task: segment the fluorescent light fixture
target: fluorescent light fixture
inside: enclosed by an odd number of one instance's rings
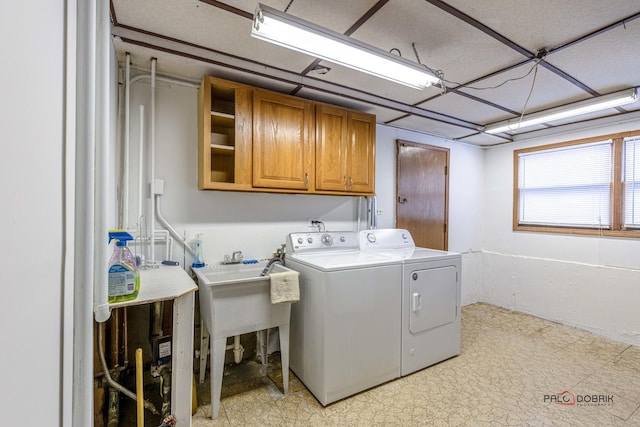
[[[550,109],[536,113],[526,115],[521,119],[520,117],[493,124],[485,127],[484,132],[492,134],[517,130],[539,124],[549,122],[585,114],[636,102],[637,100],[637,92],[636,88],[632,88],[621,91],[584,100]]]
[[[261,4],[259,4],[255,12],[251,36],[319,58],[415,88],[423,89],[441,80],[425,67],[351,38]]]

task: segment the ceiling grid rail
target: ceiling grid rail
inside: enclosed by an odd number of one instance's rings
[[[440,0],[424,0],[457,18],[499,41],[527,58],[526,60],[514,65],[519,66],[527,62],[537,59],[538,54],[534,54],[511,40],[459,10]],[[635,14],[580,37],[557,48],[553,48],[545,52],[545,55],[540,62],[540,65],[588,93],[595,96],[601,95],[599,93],[567,73],[547,62],[543,59],[548,55],[561,50],[567,47],[572,46],[625,24],[640,17],[640,12]],[[452,90],[467,86],[471,84],[499,74],[514,68],[513,65],[458,86]],[[423,103],[435,98],[433,97],[419,103]],[[620,112],[625,112],[627,111],[618,107]]]
[[[148,31],[124,25],[119,25],[112,28],[112,34],[120,38],[127,43],[195,60],[201,62],[219,66],[245,73],[295,85],[300,84],[301,78],[317,83],[316,85],[305,83],[301,85],[318,92],[341,97],[347,99],[416,116],[450,125],[456,126],[471,130],[478,131],[482,129],[481,125],[396,101],[356,89],[343,86],[275,67],[256,61],[240,57]],[[220,56],[244,63],[245,66],[234,65],[228,61],[222,61],[209,58],[204,55],[186,52],[182,47],[199,50],[215,56]],[[290,76],[289,78],[279,77],[266,73],[247,68],[250,64],[262,70],[270,69],[284,75]],[[171,44],[181,47],[181,49],[171,48],[166,45]],[[154,39],[145,41],[144,37]],[[322,86],[331,86],[333,90]]]
[[[459,85],[453,88],[446,88],[445,92],[415,103],[415,107],[451,92],[455,93],[481,103],[505,111],[517,117],[520,113],[494,103],[473,96],[460,90],[470,85],[516,68],[537,59],[539,54],[534,54],[491,28],[441,0],[425,0],[425,1],[470,25],[526,57],[525,60]],[[605,33],[640,17],[640,12],[594,31],[562,45],[544,52],[544,56],[540,60],[540,65],[593,96],[601,95],[599,93],[570,75],[544,60],[546,56]],[[388,124],[409,117],[404,115],[386,122]],[[614,107],[618,111],[625,114],[626,110],[620,107]],[[463,137],[463,139],[478,134],[474,133]]]
[[[311,75],[313,70],[321,63],[321,59],[315,59],[301,72],[279,68],[246,57],[242,52],[232,54],[197,45],[186,41],[165,36],[142,29],[120,24],[117,18],[114,0],[110,0],[110,10],[114,36],[120,36],[124,42],[192,59],[219,67],[293,85],[289,93],[295,94],[304,89],[337,97],[386,109],[400,113],[398,117],[385,121],[385,124],[392,124],[411,116],[434,121],[474,132],[468,135],[452,139],[461,140],[483,133],[484,126],[461,118],[427,109],[425,104],[448,93],[454,93],[471,101],[480,103],[488,107],[516,116],[522,114],[510,108],[477,96],[469,91],[471,85],[523,66],[533,61],[560,78],[592,96],[599,96],[598,92],[571,75],[549,62],[551,55],[608,32],[640,18],[640,11],[602,27],[555,47],[545,46],[536,52],[532,52],[495,30],[447,3],[448,0],[424,0],[429,4],[458,19],[523,56],[523,60],[465,83],[448,82],[444,81],[437,85],[444,90],[440,93],[418,102],[412,100],[408,102],[399,101],[364,90],[346,86]],[[387,4],[390,0],[375,0],[373,5],[342,34],[350,36],[367,23]],[[198,0],[200,2],[251,21],[254,14],[217,0]],[[490,135],[500,140],[511,140],[510,135]],[[616,106],[617,112],[626,113],[625,109]],[[452,88],[446,87],[446,83],[452,83]],[[125,30],[122,34],[119,29]]]

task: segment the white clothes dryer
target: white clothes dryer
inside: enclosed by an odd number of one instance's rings
[[[362,231],[359,233],[360,251],[393,257],[402,261],[401,346],[401,375],[403,376],[460,354],[461,340],[461,254],[425,248],[416,248],[410,233],[403,229],[375,229]]]

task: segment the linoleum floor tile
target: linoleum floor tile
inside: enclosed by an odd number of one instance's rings
[[[614,361],[614,365],[621,366],[640,371],[640,347],[630,346],[622,352],[619,357]]]
[[[238,390],[221,401],[220,418],[212,422],[210,418],[210,406],[202,406],[192,420],[195,427],[240,425],[245,426],[368,426],[479,426],[640,426],[640,348],[611,341],[581,330],[486,304],[474,304],[462,308],[462,346],[460,355],[404,377],[323,407],[294,374],[290,374],[289,393],[285,396],[280,392],[282,381],[279,365],[270,366],[267,376],[262,381],[247,383],[245,391]],[[544,399],[567,390],[582,395],[604,393],[613,394],[613,405],[562,405]]]

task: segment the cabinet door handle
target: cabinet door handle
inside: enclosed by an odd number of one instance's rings
[[[345,176],[343,176],[344,184],[344,188],[346,191],[347,187],[347,179],[346,174]]]
[[[351,176],[349,178],[349,189],[352,189],[353,187],[353,180]]]
[[[309,186],[309,177],[308,173],[305,173],[305,188],[308,188]]]

